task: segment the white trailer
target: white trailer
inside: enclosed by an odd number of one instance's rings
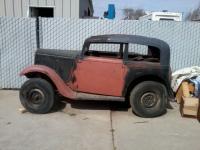
[[[152,12],[148,14],[139,18],[139,20],[147,20],[158,21],[162,20],[175,21],[182,21],[182,13],[168,12]]]

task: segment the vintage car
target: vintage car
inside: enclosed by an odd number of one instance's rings
[[[134,113],[142,117],[155,117],[161,115],[166,112],[166,108],[171,91],[170,86],[171,73],[170,64],[170,49],[167,43],[158,39],[134,35],[128,35],[114,34],[112,35],[106,35],[92,36],[85,40],[82,51],[64,50],[59,50],[37,49],[35,56],[35,64],[24,69],[20,74],[21,76],[25,76],[29,79],[22,86],[20,92],[20,100],[23,106],[29,111],[33,113],[48,113],[52,108],[55,101],[54,97],[58,94],[72,100],[93,100],[120,101],[129,102]],[[98,50],[95,50],[90,47],[102,47]],[[112,45],[107,49],[103,49],[108,45]],[[111,52],[110,49],[112,46],[114,47]]]

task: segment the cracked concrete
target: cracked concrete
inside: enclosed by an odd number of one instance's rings
[[[174,109],[168,111],[168,113],[160,117],[151,119],[140,118],[132,114],[131,110],[126,108],[121,107],[121,103],[107,102],[81,102],[63,103],[54,110],[56,111],[43,115],[32,114],[28,112],[22,113],[18,110],[22,107],[19,101],[18,95],[18,91],[6,91],[2,90],[0,93],[0,150],[36,150],[34,149],[43,150],[53,150],[57,149],[62,150],[103,150],[130,150],[134,149],[145,150],[153,150],[157,149],[168,150],[186,150],[190,149],[195,150],[200,150],[200,145],[199,141],[200,137],[200,125],[198,121],[194,119],[184,118],[181,117],[178,110],[178,105],[173,104]]]

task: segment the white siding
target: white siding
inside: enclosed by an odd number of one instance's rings
[[[39,0],[38,2],[38,6],[47,6],[46,0]]]
[[[14,0],[14,16],[18,17],[22,17],[22,6],[21,8],[22,4],[22,0]]]
[[[4,0],[0,0],[0,16],[5,16],[5,8],[4,5],[5,7]]]
[[[54,6],[55,5],[55,1],[53,0],[46,0],[46,2],[47,4],[45,5],[50,6]]]
[[[70,18],[71,17],[71,13],[72,9],[71,11],[71,5],[70,7],[71,3],[71,0],[63,0],[63,17],[66,18]]]
[[[29,5],[32,6],[38,6],[38,1],[36,0],[29,0]]]
[[[22,0],[22,13],[23,17],[27,17],[28,13],[29,5],[29,1],[27,0]]]
[[[55,0],[55,8],[54,13],[55,17],[63,17],[63,16],[62,7],[63,9],[62,4],[63,0]]]
[[[79,18],[79,0],[71,0],[71,18]]]
[[[6,3],[6,16],[14,16],[14,12],[13,8],[14,4],[13,6],[13,0],[7,0],[5,1]]]

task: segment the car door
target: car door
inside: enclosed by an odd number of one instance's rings
[[[74,75],[75,79],[74,86],[75,86],[77,91],[85,93],[97,94],[102,95],[118,96],[122,96],[122,90],[124,86],[125,66],[124,68],[123,59],[117,58],[109,58],[102,56],[84,56],[82,60],[81,58],[77,63],[76,70],[75,68]]]

